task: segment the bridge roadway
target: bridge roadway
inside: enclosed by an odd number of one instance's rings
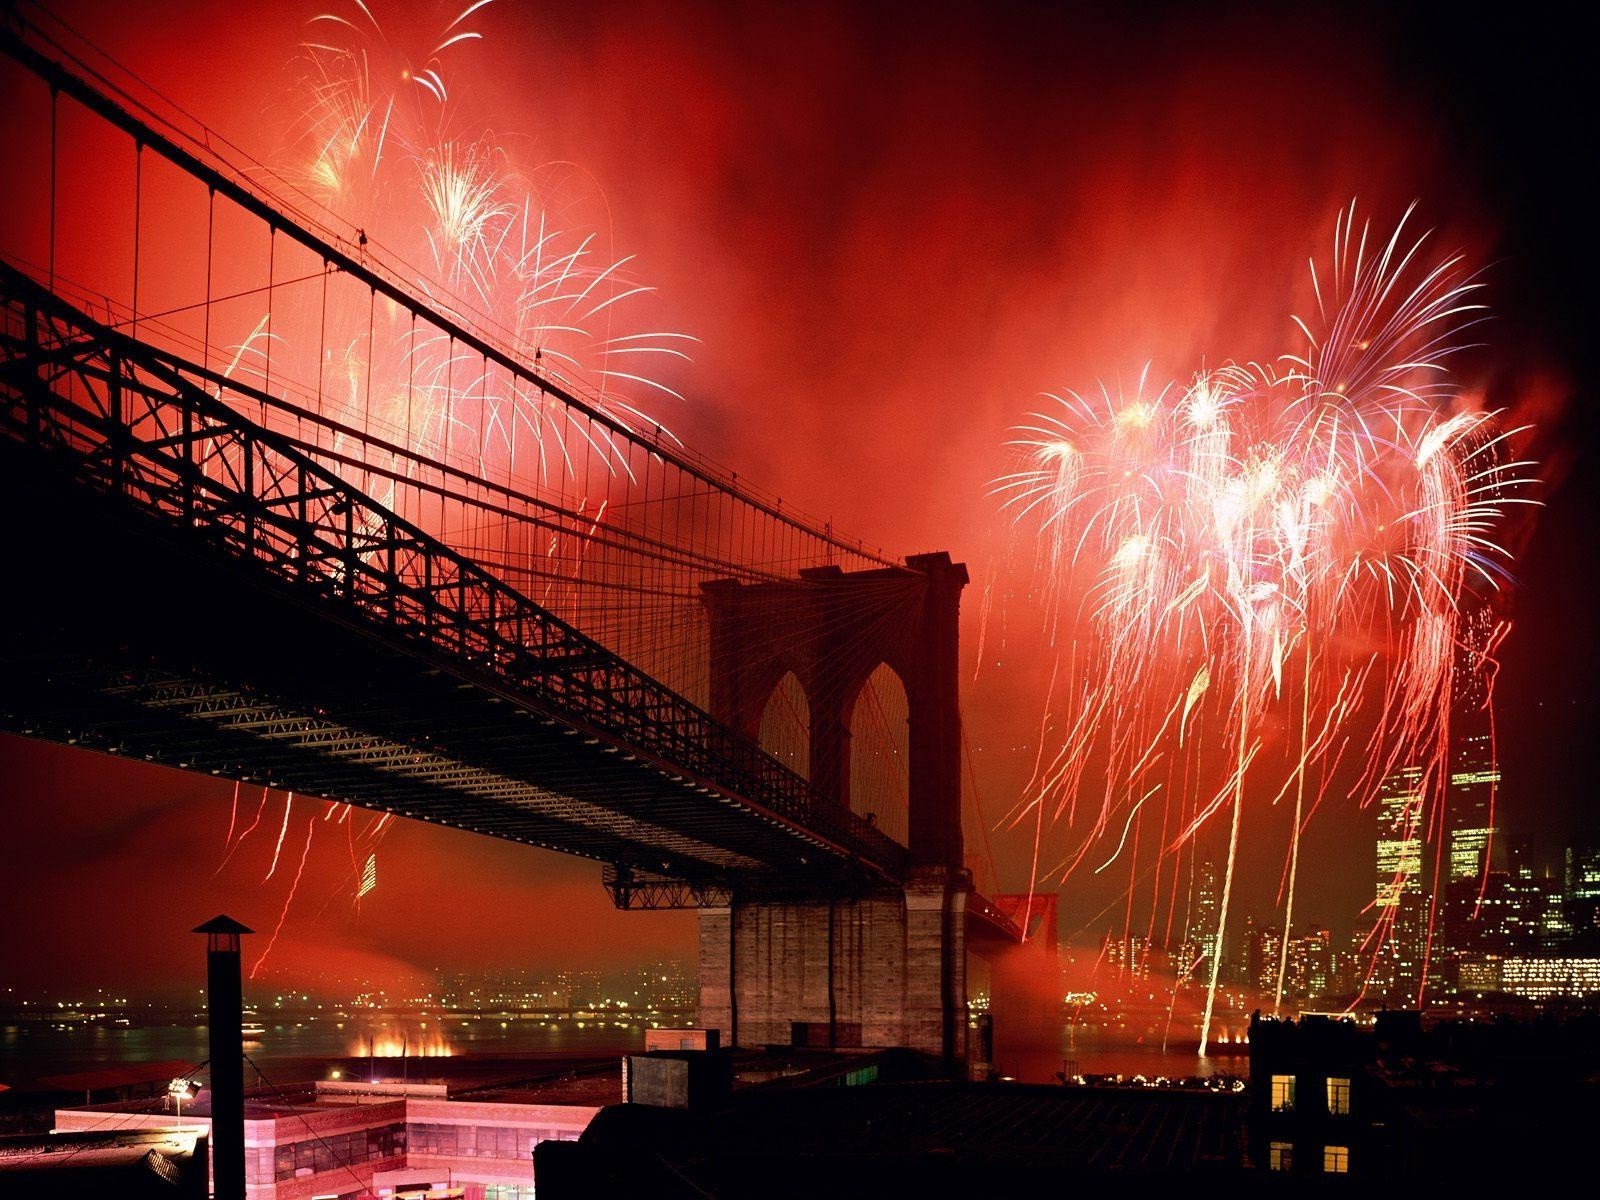
[[[11,584],[0,591],[0,726],[14,732],[386,811],[602,861],[617,902],[724,903],[729,895],[848,895],[899,882],[907,871],[906,850],[712,718],[344,482],[285,437],[254,424],[212,394],[200,369],[97,322],[13,268],[0,265],[0,490]],[[1008,938],[1015,927],[986,901],[973,897],[977,931]]]
[[[837,886],[899,877],[904,850],[689,703],[350,486],[283,437],[255,425],[195,384],[199,371],[99,324],[8,267],[3,269],[4,329],[0,337],[0,485],[13,583],[0,600],[3,724],[20,732],[372,807],[716,887]]]

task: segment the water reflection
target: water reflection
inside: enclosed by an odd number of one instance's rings
[[[464,1017],[448,1013],[377,1013],[342,1016],[260,1017],[261,1032],[246,1038],[245,1052],[257,1060],[328,1057],[434,1057],[472,1053],[567,1052],[619,1053],[642,1049],[649,1019],[568,1020],[523,1018],[511,1013]],[[122,1026],[99,1023],[22,1022],[0,1026],[0,1082],[12,1086],[44,1076],[85,1071],[122,1064],[172,1060],[199,1063],[208,1057],[208,1031],[202,1017],[190,1023],[175,1022]]]

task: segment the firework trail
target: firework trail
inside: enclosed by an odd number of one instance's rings
[[[350,819],[354,807],[350,803],[334,801],[329,803],[319,818],[322,824],[344,825],[351,859],[351,878],[355,880],[354,906],[359,910],[359,901],[376,888],[376,850],[389,826],[392,814],[385,812],[374,815],[366,828],[358,836]],[[237,787],[225,845],[228,850],[212,877],[220,875],[239,849],[261,824],[271,790],[265,787],[254,818],[234,840],[233,833],[238,824]],[[277,932],[282,928],[307,866],[319,817],[314,813],[308,817],[306,839],[299,864],[288,891],[272,941],[276,941]],[[294,793],[289,791],[286,795],[284,818],[274,846],[270,867],[262,883],[270,882],[278,868],[292,813]],[[364,867],[357,858],[357,841],[367,853]],[[264,952],[252,970],[252,979],[266,960],[268,952]]]
[[[284,899],[280,914],[268,944],[252,968],[250,976],[253,980],[265,964],[286,922],[301,885],[309,860],[319,818],[314,812],[307,819],[306,835],[299,862]],[[376,847],[389,823],[389,812],[375,817],[360,839],[370,848],[364,866],[353,870],[358,884],[353,903],[359,908],[359,901],[373,891],[377,885]],[[331,801],[319,821],[324,824],[340,813],[338,824],[346,824],[353,806]],[[274,854],[273,869],[275,872],[284,837],[281,833]],[[354,855],[355,835],[348,832],[352,855]]]
[[[276,872],[285,836],[288,829],[293,802],[294,794],[291,790],[286,795],[286,800],[283,820],[273,854],[271,864],[263,882],[269,881]]]
[[[231,846],[226,847],[227,851],[219,865],[213,873],[213,878],[220,874],[227,865],[239,847],[260,824],[270,793],[270,789],[264,787],[262,797],[255,816],[250,825],[241,832],[237,841],[233,842]],[[231,836],[232,822],[230,822],[230,838]]]
[[[1054,593],[1052,617],[1073,653],[1064,686],[1072,713],[1064,738],[1011,817],[1073,821],[1080,799],[1102,798],[1079,848],[1053,872],[1059,885],[1101,840],[1122,837],[1150,791],[1145,776],[1186,790],[1178,832],[1161,850],[1177,854],[1224,809],[1230,834],[1216,945],[1220,948],[1249,800],[1293,796],[1295,818],[1287,868],[1290,913],[1303,825],[1324,797],[1355,727],[1368,731],[1363,770],[1350,793],[1363,806],[1397,764],[1421,764],[1429,834],[1439,833],[1457,665],[1465,656],[1487,664],[1492,645],[1470,614],[1505,584],[1510,556],[1493,538],[1531,463],[1515,461],[1497,413],[1473,409],[1445,369],[1462,331],[1481,318],[1476,282],[1457,255],[1425,264],[1426,236],[1407,241],[1404,218],[1388,241],[1374,239],[1351,207],[1339,219],[1330,271],[1312,270],[1316,313],[1294,322],[1305,345],[1272,364],[1231,364],[1158,389],[1142,378],[1133,394],[1065,395],[1018,432],[1022,464],[995,487],[1032,530]],[[1220,953],[1213,953],[1201,1051],[1209,1035]],[[1295,730],[1281,753],[1269,743],[1279,727]]]
[[[313,816],[308,819],[306,836],[301,858],[288,892],[278,920],[267,945],[251,970],[250,979],[255,979],[274,947],[284,925],[300,884],[310,852],[317,817]]]
[[[234,831],[237,824],[239,795],[242,784],[236,781],[232,797],[229,826],[225,838],[224,847],[225,851],[231,845]]]

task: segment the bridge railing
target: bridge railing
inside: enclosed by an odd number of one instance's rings
[[[686,700],[414,525],[360,492],[281,433],[254,424],[199,381],[205,374],[91,319],[12,267],[0,264],[3,325],[0,334],[0,435],[45,457],[78,483],[118,496],[180,536],[199,540],[302,595],[310,594],[385,635],[410,643],[466,677],[483,680],[539,715],[638,756],[717,803],[721,797],[749,803],[817,838],[833,853],[899,876],[904,870],[906,850],[854,814],[816,794],[806,781]]]

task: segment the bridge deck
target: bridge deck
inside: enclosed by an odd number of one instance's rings
[[[905,851],[864,822],[811,794],[805,782],[708,716],[342,481],[281,436],[256,426],[190,380],[180,362],[96,323],[10,268],[0,268],[5,304],[0,344],[0,503],[27,518],[10,522],[7,551],[22,584],[4,590],[0,721],[14,730],[360,804],[720,887],[898,878]]]

